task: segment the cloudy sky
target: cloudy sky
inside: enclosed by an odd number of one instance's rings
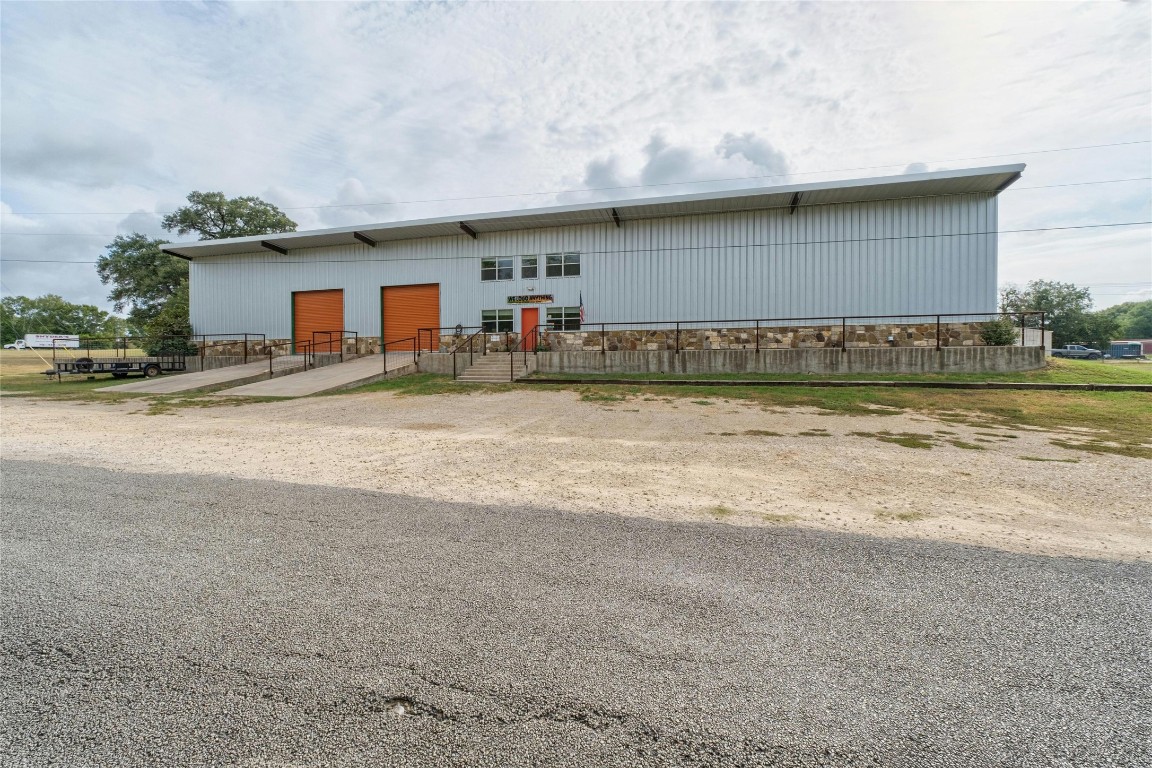
[[[259,196],[282,207],[303,229],[567,203],[1018,162],[1029,164],[1024,177],[1001,197],[1001,283],[1053,278],[1091,287],[1098,307],[1152,296],[1152,229],[1148,225],[1054,229],[1152,220],[1152,13],[1147,2],[1027,3],[331,3],[138,3],[3,2],[0,6],[0,227],[0,289],[4,295],[58,293],[73,301],[110,306],[92,264],[115,235],[135,231],[164,236],[159,220],[193,190]]]

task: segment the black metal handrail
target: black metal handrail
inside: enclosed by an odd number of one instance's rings
[[[192,339],[202,339],[198,346],[201,361],[201,370],[203,370],[207,349],[222,346],[226,346],[243,341],[243,363],[248,363],[248,351],[250,342],[259,339],[261,348],[266,346],[266,335],[262,333],[245,333],[241,334],[220,334],[210,335],[212,337],[228,337],[224,340],[209,343],[207,339],[209,335],[199,334],[193,336]]]
[[[197,346],[200,360],[200,369],[204,371],[206,352],[209,347],[223,346],[241,341],[243,342],[242,364],[247,364],[249,356],[248,350],[250,342],[259,339],[261,348],[266,346],[267,340],[265,333],[241,332],[234,333],[210,334],[193,334],[191,338],[193,342]],[[209,343],[207,339],[222,339],[224,340]]]
[[[390,341],[382,344],[381,353],[383,358],[384,372],[387,373],[388,369],[388,360],[387,355],[389,346],[408,343],[412,352],[413,364],[418,362],[418,337],[407,337],[407,338]]]
[[[469,336],[462,342],[454,347],[451,352],[453,363],[453,379],[457,379],[457,355],[461,353],[461,347],[468,345],[469,365],[472,365],[474,361],[474,342],[477,336],[482,336],[486,334],[485,329],[482,328]],[[486,356],[487,352],[487,343],[482,344],[482,356]]]
[[[418,353],[422,354],[425,349],[430,352],[434,352],[439,345],[439,331],[452,331],[454,335],[463,335],[463,331],[482,330],[482,326],[470,326],[457,325],[453,326],[421,328],[417,329],[417,341]],[[426,348],[422,342],[425,333],[427,333],[429,338],[429,342]]]
[[[359,349],[358,340],[358,332],[345,330],[317,330],[312,332],[311,341],[314,347],[314,351],[318,351],[321,344],[327,345],[327,353],[332,354],[332,343],[339,343],[340,362],[344,362],[344,343],[345,339],[354,339],[357,353]],[[325,337],[324,341],[318,341],[317,336],[319,335]]]
[[[267,345],[265,349],[268,357],[270,379],[274,376],[274,358],[278,357],[274,353],[274,349],[288,347],[288,354],[279,357],[299,355],[303,357],[303,366],[305,370],[315,367],[316,353],[313,342],[304,340],[289,340]]]
[[[522,369],[527,369],[528,365],[529,340],[531,340],[531,352],[536,355],[536,348],[539,342],[539,334],[538,330],[540,326],[533,326],[526,330],[522,329],[522,334],[516,345],[510,348],[510,381],[515,381],[515,360],[517,351],[521,351],[523,356],[522,365]]]
[[[1040,331],[1040,347],[1045,348],[1044,335],[1046,327],[1046,313],[1038,311],[1014,312],[929,313],[894,315],[853,315],[780,318],[661,321],[636,321],[601,323],[582,323],[579,331],[586,331],[599,329],[602,353],[607,352],[607,339],[606,332],[608,328],[625,326],[639,330],[674,330],[674,350],[677,355],[681,350],[681,332],[720,327],[728,328],[753,326],[754,330],[754,349],[759,354],[761,332],[789,324],[820,322],[829,326],[840,325],[840,349],[847,351],[847,328],[849,324],[857,325],[861,321],[886,320],[916,320],[934,322],[936,327],[935,338],[936,350],[941,348],[943,324],[951,318],[981,318],[980,323],[1002,318],[1020,318],[1020,346],[1026,346],[1025,329],[1038,327]],[[542,325],[545,331],[555,333],[571,332],[561,327]],[[1038,320],[1038,324],[1029,326],[1029,322]],[[653,326],[672,326],[660,329]]]

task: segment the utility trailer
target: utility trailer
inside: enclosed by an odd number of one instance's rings
[[[72,359],[54,361],[54,369],[45,370],[45,375],[58,377],[68,374],[111,374],[113,378],[122,379],[134,374],[150,378],[157,376],[162,372],[183,372],[187,370],[185,355],[162,355],[155,356],[100,358],[83,357]]]

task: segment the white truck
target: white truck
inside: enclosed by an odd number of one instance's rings
[[[3,346],[4,349],[60,348],[75,349],[80,349],[80,337],[76,335],[56,334],[26,334],[23,339]]]

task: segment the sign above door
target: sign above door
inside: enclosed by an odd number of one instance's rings
[[[515,295],[507,297],[507,303],[516,305],[523,304],[546,304],[553,303],[555,297],[551,294],[528,294],[524,295]]]

